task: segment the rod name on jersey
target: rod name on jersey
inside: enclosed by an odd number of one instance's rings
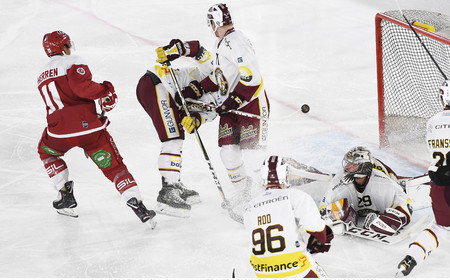
[[[267,214],[263,215],[257,217],[258,226],[261,226],[266,224],[270,224],[271,222],[271,216],[270,214]]]
[[[450,139],[431,139],[427,141],[430,148],[434,149],[443,148],[449,148],[450,146]]]
[[[253,208],[257,208],[263,206],[273,203],[275,203],[281,201],[288,200],[288,196],[284,195],[285,196],[281,196],[277,197],[267,200],[259,202],[253,205]]]
[[[50,78],[58,76],[58,68],[56,68],[52,69],[46,70],[39,75],[37,82],[38,85],[44,81],[45,80],[49,78]]]

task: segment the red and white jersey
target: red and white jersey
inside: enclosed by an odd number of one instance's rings
[[[325,223],[321,218],[316,204],[310,195],[298,189],[269,189],[250,201],[246,206],[244,214],[244,224],[246,228],[249,239],[249,243],[252,244],[250,262],[257,276],[261,278],[298,277],[303,277],[312,269],[314,269],[315,262],[307,250],[306,245],[299,233],[299,227],[302,226],[305,231],[314,232],[320,232],[325,230]]]
[[[231,92],[235,92],[242,96],[246,101],[243,106],[255,99],[264,96],[265,91],[260,70],[253,47],[250,41],[242,32],[231,29],[227,33],[223,39],[217,39],[213,53],[215,54],[214,61],[214,71],[210,78],[219,88],[219,91],[215,92],[214,96],[219,106],[227,99]]]
[[[329,187],[320,203],[320,209],[324,208],[334,202],[344,198],[348,199],[351,206],[357,212],[359,216],[364,216],[371,212],[382,213],[388,208],[395,208],[399,206],[403,209],[405,213],[409,213],[407,205],[408,197],[404,192],[401,186],[394,181],[381,171],[373,169],[368,182],[363,192],[361,193],[357,191],[353,183],[344,184],[339,182],[341,177],[337,174],[330,183]]]
[[[74,137],[91,133],[103,129],[107,124],[106,122],[102,124],[97,115],[95,101],[93,100],[105,97],[108,93],[107,87],[101,84],[92,81],[92,75],[87,65],[83,64],[81,60],[78,56],[70,55],[65,55],[61,56],[57,55],[50,58],[49,62],[43,67],[42,71],[37,80],[37,87],[45,103],[47,112],[47,130],[49,135],[56,138],[63,138]]]
[[[447,160],[449,160],[450,144],[450,110],[445,110],[438,113],[429,119],[427,123],[427,132],[426,139],[428,147],[430,154],[430,170],[436,171],[433,169],[439,166],[444,166],[448,165]]]

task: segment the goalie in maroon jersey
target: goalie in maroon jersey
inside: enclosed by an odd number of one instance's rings
[[[113,140],[106,128],[109,123],[108,118],[97,114],[95,100],[99,100],[102,111],[109,111],[113,109],[118,101],[113,85],[109,82],[97,83],[93,81],[90,69],[79,57],[71,54],[72,43],[68,35],[61,31],[55,31],[44,35],[43,42],[43,47],[50,60],[43,68],[37,80],[37,86],[46,106],[47,116],[47,126],[44,130],[38,146],[38,152],[48,174],[58,192],[58,198],[52,203],[58,213],[74,217],[78,217],[74,209],[77,205],[73,191],[74,182],[69,180],[69,171],[65,162],[62,158],[66,152],[75,147],[81,147],[109,180],[114,183],[116,188],[125,200],[142,222],[149,222],[154,226],[152,219],[155,215],[155,211],[146,209],[142,201],[143,199],[139,190],[137,184],[125,165]]]

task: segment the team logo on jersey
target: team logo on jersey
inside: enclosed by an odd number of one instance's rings
[[[252,126],[254,125],[250,125],[248,128],[244,127],[241,128],[241,138],[240,136],[241,141],[247,139],[254,137],[257,135],[257,129]]]
[[[110,167],[112,162],[112,157],[111,153],[102,149],[101,149],[91,155],[93,156],[91,156],[93,160],[99,167],[104,169]]]
[[[80,68],[76,68],[78,69],[76,70],[78,74],[83,75],[85,75],[85,71],[82,67],[78,67]]]
[[[89,125],[87,121],[82,121],[82,125],[84,128],[88,128]]]
[[[242,57],[238,57],[237,61],[238,63],[242,63],[243,62],[243,58]]]
[[[47,154],[57,156],[62,154],[46,146],[42,146],[42,148]]]
[[[229,129],[228,124],[224,124],[224,126],[219,125],[219,136],[217,137],[222,138],[232,135],[232,127],[230,128]]]
[[[228,82],[225,77],[221,69],[220,68],[216,68],[214,72],[217,83],[219,87],[219,89],[220,95],[224,96],[227,94],[229,86]]]
[[[247,83],[251,81],[253,77],[251,70],[247,67],[243,66],[240,66],[239,69],[240,75],[240,79],[245,82],[247,82]]]

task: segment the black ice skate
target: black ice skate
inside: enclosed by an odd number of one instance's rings
[[[152,220],[155,215],[156,215],[155,211],[151,210],[148,210],[145,206],[142,201],[139,201],[134,197],[127,201],[127,205],[131,208],[141,221],[143,223],[148,223],[149,225],[152,229],[156,226],[156,222]]]
[[[417,263],[414,258],[409,255],[408,255],[399,263],[398,267],[398,271],[396,274],[397,278],[400,274],[400,272],[405,276],[409,275],[412,270],[417,264]]]
[[[57,200],[53,200],[53,206],[59,214],[77,218],[79,216],[78,215],[74,209],[77,205],[77,203],[74,197],[73,192],[73,181],[69,181],[67,182],[66,182],[63,188],[59,191]]]
[[[173,187],[181,191],[180,196],[187,204],[192,205],[197,204],[201,202],[200,197],[198,192],[194,190],[187,189],[183,183],[179,181],[179,182],[173,184],[169,184],[164,180],[166,179],[162,178],[162,183],[163,187]]]
[[[189,217],[190,213],[191,207],[181,196],[182,191],[179,189],[172,185],[167,185],[162,187],[157,198],[157,206],[156,211],[162,214],[185,218]]]

